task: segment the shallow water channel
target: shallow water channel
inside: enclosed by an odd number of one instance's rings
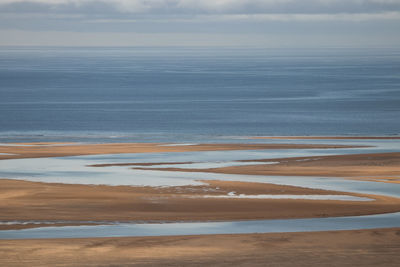
[[[265,176],[163,171],[145,170],[134,170],[131,166],[89,167],[89,165],[107,163],[139,163],[160,162],[165,163],[164,167],[169,167],[171,162],[187,162],[183,168],[198,167],[203,168],[220,166],[251,165],[255,162],[236,162],[240,160],[293,157],[317,156],[337,154],[367,153],[391,151],[399,148],[399,140],[372,148],[342,149],[268,150],[196,152],[174,153],[151,153],[85,156],[70,157],[0,160],[0,177],[11,179],[34,181],[79,184],[97,184],[143,186],[171,186],[194,185],[203,184],[198,180],[216,180],[258,182],[305,187],[355,193],[384,195],[395,197],[400,197],[400,184],[395,184],[349,180],[339,178],[279,176]],[[264,220],[221,222],[189,222],[167,223],[115,223],[110,225],[43,227],[19,230],[6,230],[0,231],[0,239],[57,238],[140,236],[186,235],[209,234],[261,233],[363,229],[393,227],[400,227],[400,213],[376,215],[304,219]],[[369,144],[366,140],[362,144]]]

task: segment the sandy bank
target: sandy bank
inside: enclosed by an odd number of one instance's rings
[[[395,198],[343,193],[332,191],[319,190],[290,186],[286,186],[258,183],[215,181],[208,181],[205,186],[152,187],[104,186],[54,184],[0,179],[0,221],[140,221],[214,221],[287,218],[301,218],[361,215],[400,211],[400,200]],[[226,195],[230,192],[249,195],[266,194],[325,195],[349,195],[373,198],[377,201],[355,201],[288,199],[203,198],[204,195]],[[21,226],[3,225],[0,229],[22,228]]]
[[[400,200],[395,198],[352,194],[287,186],[258,183],[215,181],[207,181],[208,185],[200,186],[154,187],[104,186],[54,184],[0,179],[0,221],[135,221],[212,221],[256,219],[297,218],[361,215],[400,211]],[[327,194],[331,195],[340,194],[369,197],[376,199],[376,201],[356,201],[291,199],[201,198],[205,195],[225,195],[233,191],[239,194],[255,195],[260,194],[314,194]],[[13,227],[7,226],[7,230]]]
[[[356,179],[400,183],[400,152],[393,153],[360,154],[350,155],[318,156],[314,157],[305,157],[283,158],[259,160],[247,160],[250,162],[266,162],[266,164],[225,167],[205,169],[182,169],[177,166],[176,168],[162,168],[162,170],[189,172],[208,172],[232,174],[261,175],[303,176],[341,177],[346,177]],[[270,162],[279,162],[275,164],[267,164]],[[159,169],[155,166],[153,169]]]
[[[184,236],[156,237],[112,238],[80,239],[19,240],[0,240],[0,265],[5,266],[132,266],[291,266],[397,266],[400,261],[400,228],[383,229],[348,231],[297,233],[230,235]]]
[[[60,144],[48,143],[50,144],[43,143],[32,145],[28,143],[24,143],[18,146],[13,145],[7,146],[4,145],[0,146],[0,153],[12,154],[10,155],[0,155],[0,159],[36,158],[41,157],[54,157],[103,154],[137,153],[179,152],[204,151],[216,151],[239,150],[277,149],[306,149],[343,148],[351,148],[356,146],[336,145],[328,145],[298,144],[199,144],[180,146],[166,146],[165,144],[149,143],[125,143],[91,144],[79,144],[71,145]]]

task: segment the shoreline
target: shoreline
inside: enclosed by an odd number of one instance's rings
[[[115,222],[136,220],[158,222],[167,221],[223,221],[268,219],[319,218],[338,216],[352,216],[395,212],[400,210],[400,199],[386,196],[359,194],[262,183],[209,180],[203,179],[204,185],[161,187],[149,187],[90,185],[47,183],[8,179],[0,179],[0,221],[36,221],[32,224],[0,225],[0,230],[5,230],[55,226],[35,223],[59,220],[69,222],[63,225],[89,225],[85,221]],[[313,232],[249,234],[165,236],[139,237],[44,239],[0,240],[0,266],[54,266],[61,263],[65,266],[124,266],[128,265],[151,266],[265,266],[269,265],[286,267],[297,266],[322,266],[328,263],[335,266],[350,265],[374,266],[383,265],[393,267],[400,261],[400,228]],[[364,154],[249,160],[267,163],[260,165],[251,165],[216,168],[220,172],[253,174],[273,172],[268,168],[277,168],[282,173],[302,173],[309,175],[325,172],[337,177],[352,170],[362,170],[376,175],[376,180],[384,180],[383,174],[397,171],[400,164],[400,153],[390,153]],[[82,154],[95,155],[105,153],[124,153],[169,152],[266,149],[266,146],[225,144],[178,146],[160,146],[156,144],[130,144],[72,145],[38,143],[32,146],[0,146],[0,153],[20,152],[19,158],[71,155]],[[231,193],[253,195],[261,194],[346,195],[374,198],[374,201],[355,201],[287,199],[229,199],[201,198],[205,195],[227,195]],[[128,168],[132,163],[103,163],[96,167],[118,166]],[[277,144],[269,147],[275,149],[280,146],[286,148],[294,146]],[[156,162],[141,164],[145,167],[158,166]],[[351,179],[367,179],[352,175]],[[173,162],[178,167],[183,162]],[[267,164],[279,160],[279,164]],[[4,159],[11,155],[0,155]]]
[[[208,151],[252,150],[277,149],[317,149],[356,148],[361,148],[367,146],[341,145],[317,144],[194,144],[184,145],[166,146],[166,143],[115,143],[93,144],[69,144],[67,145],[51,143],[47,144],[42,142],[40,145],[32,145],[33,143],[20,143],[20,145],[12,144],[8,146],[4,145],[0,146],[0,153],[0,160],[9,159],[35,158],[52,157],[77,156],[109,154],[142,153],[184,152]]]

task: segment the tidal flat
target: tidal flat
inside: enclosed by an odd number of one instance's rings
[[[148,265],[165,263],[166,266],[192,265],[210,263],[219,266],[228,265],[227,256],[244,264],[250,262],[260,266],[281,258],[283,266],[293,264],[288,254],[277,253],[277,247],[282,246],[296,254],[306,239],[310,239],[306,254],[321,253],[337,262],[349,262],[347,251],[362,249],[367,252],[355,262],[371,265],[386,255],[393,255],[398,251],[400,219],[397,215],[400,210],[399,176],[400,170],[400,142],[396,139],[370,139],[332,138],[328,140],[307,137],[295,144],[289,139],[280,139],[278,143],[251,143],[251,137],[244,143],[220,144],[119,143],[115,144],[49,143],[20,143],[0,146],[0,199],[0,263],[6,266],[17,266],[28,262],[31,266],[50,265],[62,259],[66,266],[128,264]],[[282,221],[281,228],[267,231],[261,225]],[[100,258],[87,260],[101,251],[107,251],[108,258],[102,262]],[[322,262],[317,256],[301,262],[316,266]],[[169,251],[170,258],[151,252],[160,249]],[[339,247],[349,238],[353,240],[346,243],[350,250],[344,251]],[[113,234],[114,229],[126,226],[121,235]],[[381,248],[382,257],[368,261]],[[321,247],[324,239],[329,236],[330,243]],[[233,257],[229,256],[234,249],[241,251]],[[214,252],[210,253],[207,243],[212,243]],[[80,226],[86,234],[79,237]],[[139,242],[153,244],[145,248]],[[220,223],[223,230],[212,228]],[[272,242],[277,239],[290,241]],[[61,256],[56,250],[64,250]],[[76,251],[76,257],[69,254]],[[27,251],[29,247],[38,249]],[[134,231],[128,227],[136,227]]]

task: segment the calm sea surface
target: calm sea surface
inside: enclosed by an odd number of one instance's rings
[[[0,48],[0,142],[27,140],[66,140],[99,141],[111,139],[117,141],[160,140],[193,140],[221,136],[268,135],[400,135],[400,50],[363,50],[329,49],[320,50],[246,49],[147,48]]]

